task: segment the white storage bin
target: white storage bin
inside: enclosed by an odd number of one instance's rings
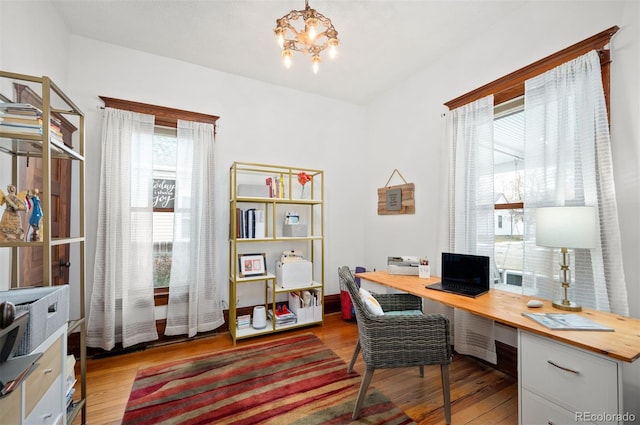
[[[25,333],[21,343],[16,351],[15,356],[25,355],[30,353],[69,320],[69,290],[68,285],[19,289],[0,292],[0,301],[10,301],[16,306],[16,311],[29,311],[29,318]]]
[[[307,237],[308,235],[307,228],[307,224],[283,224],[283,237]]]
[[[260,197],[269,198],[269,190],[268,186],[264,185],[246,184],[239,184],[238,187],[237,195],[241,197]]]
[[[289,292],[289,309],[294,313],[295,313],[298,319],[298,323],[316,322],[322,320],[322,308],[321,301],[317,300],[318,304],[316,305],[312,297],[312,304],[307,307],[302,307],[302,303],[298,294],[294,292]],[[315,296],[318,298],[319,294],[316,290]]]
[[[287,288],[296,288],[308,286],[312,285],[312,263],[309,261],[300,261],[284,263],[277,261],[276,264],[276,282],[280,287]]]

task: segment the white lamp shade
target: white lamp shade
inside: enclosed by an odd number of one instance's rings
[[[596,220],[596,212],[594,207],[586,206],[582,207],[548,207],[536,209],[536,245],[541,246],[561,248],[595,248],[597,241],[597,232],[598,228]]]

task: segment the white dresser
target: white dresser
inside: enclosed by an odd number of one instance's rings
[[[31,425],[66,425],[66,409],[65,405],[66,383],[65,363],[67,348],[67,340],[66,335],[67,327],[66,323],[55,331],[39,346],[34,349],[31,353],[44,353],[37,361],[37,366],[18,387],[6,396],[0,399],[0,424]]]
[[[597,424],[612,424],[635,423],[639,419],[632,413],[624,411],[623,395],[625,388],[623,372],[638,373],[630,365],[618,360],[544,337],[520,330],[519,335],[519,407],[520,423],[524,425]],[[637,392],[637,388],[627,385],[627,390]]]

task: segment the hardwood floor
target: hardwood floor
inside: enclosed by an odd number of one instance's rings
[[[234,347],[227,332],[218,335],[149,349],[137,352],[98,359],[88,359],[87,366],[88,408],[87,415],[89,424],[94,425],[120,424],[136,374],[138,369],[176,359],[210,353]],[[517,380],[472,358],[456,354],[450,369],[452,424],[504,425],[517,424]],[[439,366],[425,367],[425,378],[420,378],[417,369],[389,369],[376,371],[371,385],[380,390],[419,424],[444,424],[444,418]],[[259,340],[282,338],[296,333],[312,332],[345,361],[349,363],[357,337],[356,323],[344,321],[339,313],[325,315],[325,325],[303,328],[263,337]],[[364,368],[361,357],[355,367],[357,372],[362,374]],[[237,346],[252,344],[256,338],[238,341]],[[80,420],[76,419],[74,425],[79,424]]]

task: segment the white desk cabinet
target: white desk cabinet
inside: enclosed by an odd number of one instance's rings
[[[525,331],[519,331],[519,405],[520,423],[524,425],[553,424],[553,425],[582,423],[589,424],[624,424],[623,393],[623,363],[617,360],[546,338],[535,335]]]
[[[66,385],[65,363],[67,347],[67,340],[66,335],[67,327],[66,322],[31,353],[44,353],[37,362],[37,366],[18,387],[5,397],[0,399],[0,424],[31,425],[66,425],[65,389]]]

